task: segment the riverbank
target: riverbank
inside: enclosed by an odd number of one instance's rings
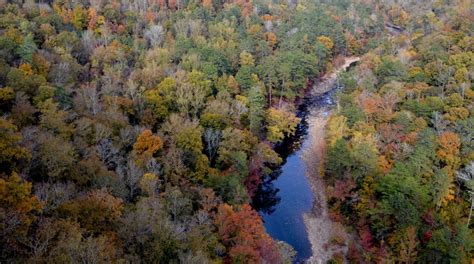
[[[346,57],[343,64],[339,66],[334,70],[320,78],[319,82],[316,82],[313,86],[313,88],[311,92],[311,96],[317,96],[325,93],[330,91],[330,90],[334,88],[334,85],[337,80],[338,74],[345,71],[353,64],[359,61],[361,57]]]
[[[321,166],[326,147],[325,142],[325,128],[327,120],[331,110],[329,105],[318,108],[311,109],[310,118],[308,118],[308,139],[310,142],[310,147],[306,148],[302,157],[306,165],[306,176],[310,184],[314,197],[313,207],[311,211],[303,216],[306,228],[312,249],[312,257],[306,262],[315,264],[326,263],[336,252],[346,256],[348,240],[341,224],[331,221],[328,214],[326,192],[326,186],[321,175]],[[355,57],[349,57],[345,59],[345,63],[332,72],[323,77],[320,82],[313,87],[312,96],[318,96],[333,90],[339,73],[345,70],[361,58]],[[337,238],[337,243],[332,243],[333,238]]]

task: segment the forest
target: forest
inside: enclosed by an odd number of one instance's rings
[[[461,1],[455,5],[442,5],[440,0],[437,5],[412,4],[387,10],[389,24],[401,28],[405,32],[392,32],[392,37],[381,42],[379,46],[364,54],[359,65],[341,77],[345,89],[339,94],[338,108],[329,119],[326,137],[327,149],[323,172],[327,187],[332,218],[342,223],[357,237],[349,247],[348,260],[353,263],[375,262],[420,263],[471,263],[473,258],[474,242],[472,218],[474,183],[474,95],[473,89],[474,49],[472,3]]]
[[[0,263],[292,263],[295,254],[290,245],[269,237],[258,212],[252,207],[252,199],[263,177],[270,174],[283,161],[273,148],[294,133],[300,119],[295,115],[298,104],[318,78],[340,64],[342,56],[361,56],[360,64],[340,76],[344,88],[338,95],[338,106],[329,119],[326,135],[327,149],[321,172],[327,184],[331,217],[343,225],[352,238],[347,256],[334,256],[333,263],[471,263],[474,249],[472,210],[474,186],[474,17],[470,0],[438,0],[430,2],[378,0],[114,0],[108,1],[96,0],[0,0]]]

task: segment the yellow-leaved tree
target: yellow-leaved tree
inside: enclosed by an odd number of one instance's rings
[[[301,119],[297,117],[291,112],[287,111],[283,109],[277,109],[272,107],[267,110],[267,117],[266,119],[268,124],[267,127],[267,137],[269,141],[274,143],[279,142],[284,139],[285,136],[291,135],[295,133],[296,127],[300,120]]]

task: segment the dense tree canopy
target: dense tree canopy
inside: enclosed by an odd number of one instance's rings
[[[473,55],[472,18],[468,1],[436,1],[429,7],[409,1],[398,4],[387,1],[269,1],[265,0],[247,1],[163,1],[28,1],[0,1],[0,230],[0,262],[87,263],[290,263],[292,256],[287,246],[269,237],[258,214],[249,204],[263,176],[268,175],[282,160],[274,150],[274,146],[293,134],[299,121],[295,114],[296,105],[319,76],[333,69],[338,57],[365,54],[358,68],[341,77],[347,93],[340,96],[340,107],[329,120],[325,178],[338,189],[331,201],[334,215],[354,224],[357,245],[351,253],[361,249],[367,262],[393,258],[411,262],[466,262],[472,255],[472,233],[468,222],[473,151]],[[385,29],[385,24],[392,24],[392,31]]]
[[[474,98],[472,73],[474,66],[470,57],[473,50],[472,39],[472,14],[468,15],[462,10],[467,1],[452,3],[439,0],[436,4],[410,3],[382,7],[387,12],[390,34],[376,47],[362,57],[360,64],[341,78],[346,88],[339,96],[339,107],[328,120],[326,137],[329,147],[326,154],[324,174],[330,195],[329,201],[333,218],[347,224],[358,237],[358,245],[353,245],[348,258],[354,262],[449,263],[468,263],[472,261],[474,235],[472,231],[472,208],[473,194],[469,186],[470,176],[465,172],[471,170],[474,153],[471,129],[464,126],[473,120]],[[465,46],[466,41],[471,43],[470,47]]]

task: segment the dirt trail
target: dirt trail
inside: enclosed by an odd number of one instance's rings
[[[308,140],[310,140],[310,147],[305,149],[302,157],[306,164],[306,175],[310,183],[314,196],[313,211],[303,216],[312,247],[313,255],[307,262],[316,264],[325,263],[329,260],[334,253],[339,252],[345,255],[347,251],[347,246],[330,246],[330,241],[335,223],[329,218],[327,205],[326,201],[325,184],[320,174],[320,163],[326,148],[324,139],[326,122],[330,111],[329,106],[323,106],[316,109],[311,109],[308,118]],[[329,74],[323,77],[321,82],[317,83],[312,92],[313,96],[317,96],[330,90],[333,88],[339,73],[346,70],[352,64],[360,59],[357,57],[349,57],[345,59],[345,63]]]

